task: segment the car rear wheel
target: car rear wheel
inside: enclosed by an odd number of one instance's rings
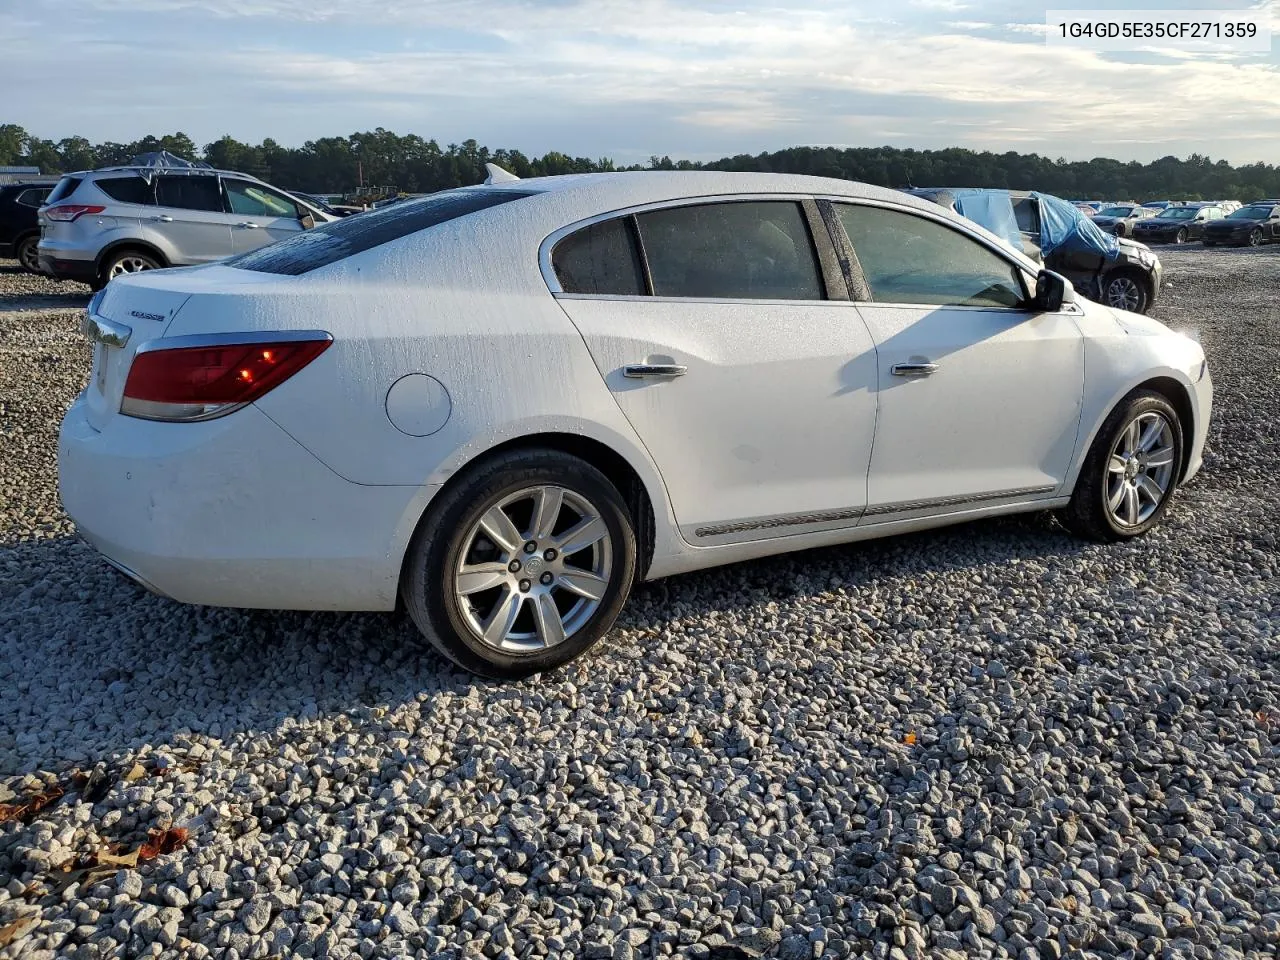
[[[623,496],[599,470],[579,458],[555,450],[522,450],[496,456],[475,468],[433,503],[417,532],[407,558],[400,588],[407,610],[420,631],[437,650],[463,668],[491,678],[520,678],[565,664],[583,654],[611,627],[625,602],[636,574],[637,548],[633,524]]]
[[[1174,240],[1175,244],[1185,244],[1188,239],[1188,232],[1185,227],[1179,229],[1176,234]]]
[[[18,241],[15,252],[15,256],[22,269],[34,273],[39,273],[38,250],[39,235],[30,235]]]
[[[1255,247],[1261,246],[1263,241],[1263,232],[1261,228],[1255,228],[1251,233],[1248,240],[1249,245]]]
[[[138,250],[123,250],[110,254],[104,261],[99,272],[100,283],[104,285],[119,276],[155,269],[159,269],[162,265],[154,255]]]
[[[1149,297],[1145,280],[1134,271],[1124,270],[1116,273],[1107,278],[1104,284],[1104,302],[1111,307],[1144,314],[1149,304]]]
[[[1176,488],[1184,441],[1178,415],[1165,397],[1153,391],[1136,391],[1119,404],[1103,424],[1084,462],[1070,503],[1058,516],[1065,526],[1077,535],[1104,542],[1125,540],[1145,534],[1161,520]]]

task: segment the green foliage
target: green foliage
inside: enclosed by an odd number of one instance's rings
[[[362,186],[372,194],[386,187],[414,194],[481,182],[486,162],[494,162],[522,177],[616,170],[719,170],[781,172],[858,180],[885,186],[967,186],[1041,190],[1065,197],[1113,200],[1254,198],[1280,195],[1280,167],[1262,163],[1236,167],[1197,153],[1184,159],[1168,156],[1147,164],[1103,158],[1075,162],[1032,154],[977,152],[965,149],[921,150],[884,147],[853,148],[799,147],[702,163],[654,155],[645,163],[619,169],[610,158],[573,157],[554,151],[533,159],[514,149],[491,149],[471,140],[445,146],[415,135],[400,136],[383,128],[308,141],[299,147],[286,147],[269,138],[254,146],[226,135],[200,149],[182,132],[130,142],[92,144],[81,136],[55,142],[31,137],[21,126],[0,123],[0,165],[33,164],[47,172],[70,171],[123,163],[140,153],[164,149],[188,159],[203,159],[216,167],[247,172],[284,187],[320,193],[353,191]]]

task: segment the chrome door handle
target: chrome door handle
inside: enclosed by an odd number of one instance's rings
[[[938,368],[938,364],[930,362],[910,362],[892,365],[891,372],[895,376],[911,378],[920,378],[932,375]]]
[[[151,218],[151,220],[158,222],[170,223],[173,222],[173,217],[166,215],[159,215]]]
[[[687,372],[687,366],[678,364],[630,364],[623,367],[624,377],[636,379],[651,379],[672,378],[682,376]]]
[[[250,229],[255,229],[259,227],[259,225],[253,222],[249,222],[241,222],[237,224],[238,227]]]

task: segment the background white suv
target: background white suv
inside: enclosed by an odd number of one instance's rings
[[[40,270],[57,278],[82,281],[97,289],[119,274],[171,266],[200,264],[247,252],[334,218],[298,198],[245,174],[201,168],[167,168],[124,166],[64,175],[40,211],[41,238],[37,249]]]

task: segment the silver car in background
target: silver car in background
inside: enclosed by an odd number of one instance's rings
[[[246,174],[203,168],[161,168],[141,166],[121,166],[64,175],[39,212],[41,235],[37,250],[40,270],[56,278],[83,281],[97,290],[117,275],[171,266],[201,264],[247,252],[335,218],[305,201]]]

